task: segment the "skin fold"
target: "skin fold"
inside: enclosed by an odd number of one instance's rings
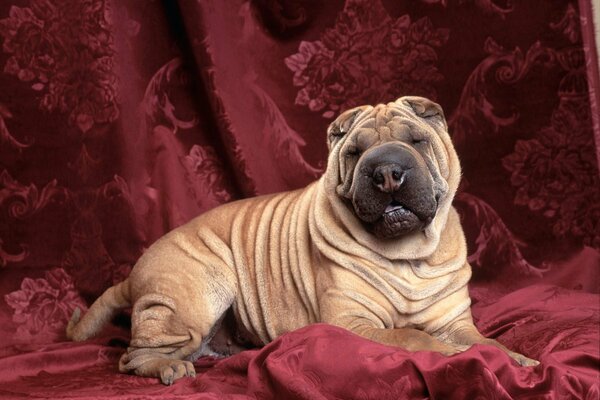
[[[451,356],[478,342],[499,347],[523,366],[538,365],[536,361],[511,351],[494,340],[483,337],[473,324],[467,284],[471,276],[464,235],[452,202],[460,180],[460,167],[440,106],[422,97],[403,97],[392,103],[360,107],[343,112],[328,128],[329,158],[324,176],[304,189],[232,202],[213,209],[162,237],[143,254],[125,281],[107,290],[82,317],[77,309],[67,329],[67,335],[76,342],[93,336],[120,308],[132,306],[132,337],[129,348],[120,360],[119,371],[158,377],[167,385],[182,377],[196,375],[192,363],[201,354],[231,354],[250,346],[263,345],[285,333],[318,321],[340,326],[372,340],[412,351],[431,350]]]

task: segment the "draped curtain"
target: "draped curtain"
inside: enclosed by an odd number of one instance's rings
[[[599,84],[589,1],[399,0],[254,0],[208,1],[11,0],[0,2],[0,294],[0,333],[6,343],[46,343],[62,339],[64,326],[74,307],[91,303],[105,288],[125,278],[138,257],[155,239],[204,211],[231,200],[303,187],[320,176],[326,163],[325,129],[340,112],[357,105],[391,101],[403,95],[424,95],[442,104],[462,163],[463,181],[455,202],[467,233],[474,274],[471,291],[474,302],[491,303],[502,295],[535,283],[550,284],[580,292],[599,292],[600,206],[598,96]]]

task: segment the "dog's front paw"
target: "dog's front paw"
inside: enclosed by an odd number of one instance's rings
[[[195,369],[192,363],[188,361],[180,360],[167,360],[161,365],[159,370],[161,382],[166,385],[170,385],[174,383],[177,379],[184,377],[195,377],[196,375]]]
[[[514,352],[511,351],[507,354],[512,358],[521,366],[536,366],[540,364],[540,362],[536,360],[527,357],[521,354]]]

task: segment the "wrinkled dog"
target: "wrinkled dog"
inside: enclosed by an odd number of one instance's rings
[[[479,342],[499,347],[524,367],[538,362],[511,351],[494,340],[483,337],[473,324],[467,287],[472,271],[466,259],[466,244],[457,213],[451,204],[461,176],[459,161],[448,134],[441,106],[421,97],[403,97],[394,102],[346,110],[328,127],[329,158],[324,176],[304,189],[237,201],[216,208],[163,236],[142,255],[127,280],[108,289],[81,319],[77,309],[66,331],[74,341],[84,340],[95,334],[120,308],[132,306],[132,340],[119,365],[121,371],[160,378],[167,385],[181,377],[196,375],[191,361],[204,354],[233,353],[249,345],[264,345],[286,332],[320,321],[343,327],[369,339],[413,351],[429,350],[451,355]]]

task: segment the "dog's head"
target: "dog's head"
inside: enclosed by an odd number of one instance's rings
[[[443,206],[448,209],[458,185],[460,170],[457,157],[447,132],[447,126],[442,109],[438,104],[422,97],[402,97],[394,102],[375,106],[361,106],[344,112],[328,127],[328,143],[330,151],[327,174],[332,179],[336,179],[335,194],[341,198],[370,233],[381,239],[392,239],[427,229]]]

